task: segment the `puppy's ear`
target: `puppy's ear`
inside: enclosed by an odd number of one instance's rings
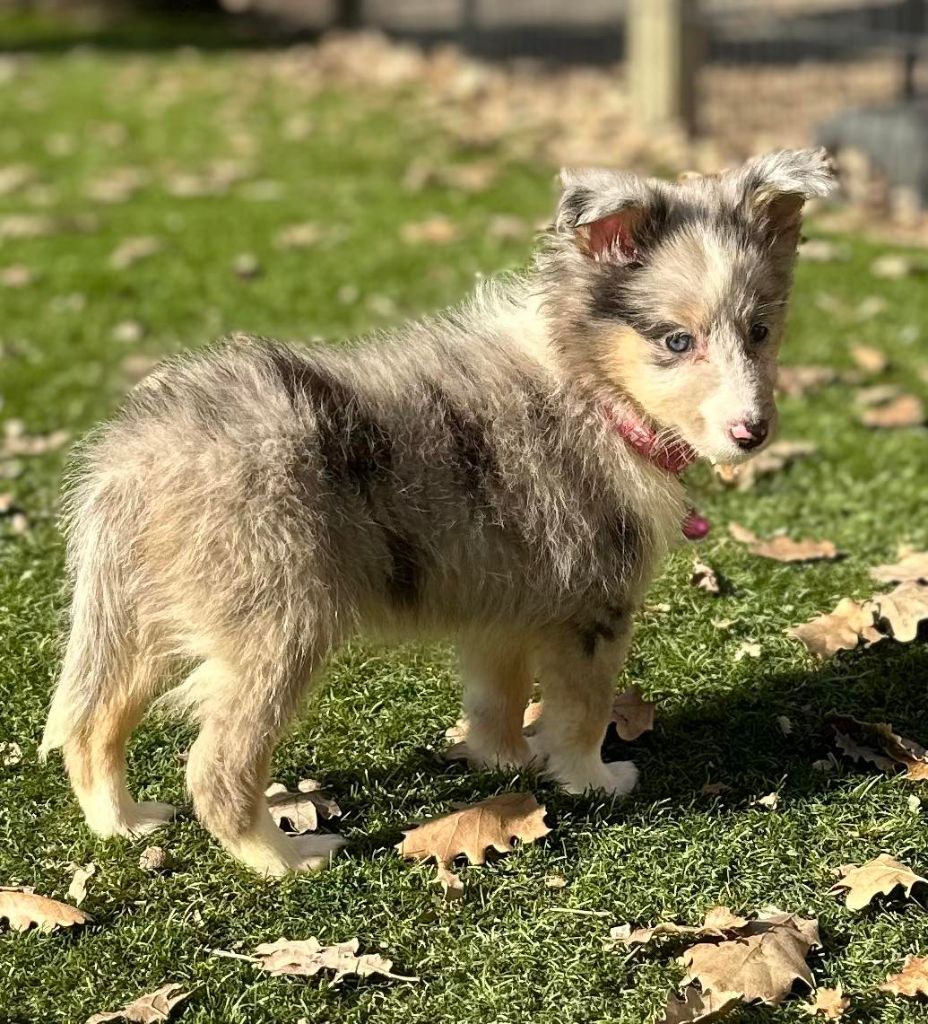
[[[666,214],[666,205],[661,196],[649,183],[635,175],[599,169],[563,169],[561,173],[562,192],[555,220],[555,231],[560,234],[570,234],[578,250],[593,260],[635,267],[646,261],[648,249],[656,237],[660,223]]]
[[[736,173],[739,178],[740,201],[749,220],[754,221],[769,238],[771,245],[782,252],[793,252],[798,244],[803,206],[808,199],[825,196],[832,192],[837,184],[834,170],[824,149],[804,149],[773,152],[750,160]]]

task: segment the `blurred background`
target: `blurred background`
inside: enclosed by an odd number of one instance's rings
[[[432,110],[468,145],[503,140],[526,155],[551,163],[612,163],[671,173],[689,169],[712,170],[757,149],[824,142],[838,155],[854,219],[869,215],[874,228],[922,237],[928,196],[928,0],[571,0],[322,0],[1,0],[0,50],[50,52],[88,44],[114,48],[186,47],[275,49],[300,63],[308,80],[396,89],[424,87]]]

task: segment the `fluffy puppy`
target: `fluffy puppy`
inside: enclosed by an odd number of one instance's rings
[[[773,431],[775,370],[805,199],[828,193],[833,179],[822,152],[792,151],[767,154],[723,175],[675,184],[604,170],[566,171],[556,219],[527,275],[490,284],[463,306],[347,348],[294,349],[259,339],[242,339],[165,364],[137,387],[117,417],[94,432],[77,457],[66,501],[69,564],[73,587],[70,636],[42,747],[62,747],[72,784],[90,827],[102,836],[143,834],[171,817],[170,805],[134,802],[125,782],[125,743],[156,696],[185,708],[200,726],[186,772],[198,818],[233,855],[260,872],[276,874],[321,866],[338,843],[337,837],[288,837],[275,827],[263,798],[273,748],[307,687],[333,650],[359,631],[388,637],[452,635],[460,652],[469,755],[478,764],[522,766],[534,757],[570,792],[629,793],[637,778],[632,763],[602,763],[600,748],[637,608],[666,549],[705,526],[688,512],[678,470],[698,455],[731,464],[763,444]],[[521,733],[522,714],[534,679],[541,681],[545,710],[532,750]],[[190,673],[177,687],[178,665]]]

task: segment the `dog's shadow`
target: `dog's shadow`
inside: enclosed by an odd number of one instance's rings
[[[749,806],[752,799],[775,791],[784,801],[795,801],[826,792],[837,777],[859,782],[879,771],[871,765],[828,758],[835,753],[824,722],[832,712],[893,724],[897,732],[928,744],[928,712],[922,691],[928,678],[928,645],[886,642],[800,670],[768,671],[760,661],[755,674],[736,688],[718,690],[710,685],[693,686],[666,711],[659,702],[654,731],[631,743],[621,742],[611,729],[602,747],[605,760],[634,760],[641,772],[641,784],[629,801],[609,801],[600,796],[571,797],[531,770],[518,777],[500,772],[470,770],[466,765],[442,760],[439,736],[434,746],[409,749],[399,758],[358,771],[347,767],[324,773],[326,786],[350,812],[346,820],[353,834],[352,848],[362,855],[400,838],[400,829],[422,818],[415,780],[423,780],[431,804],[436,796],[448,806],[471,803],[507,790],[530,789],[544,802],[553,821],[567,814],[575,823],[630,820],[659,801],[688,807],[701,800],[709,810],[714,800],[729,806]],[[396,826],[374,826],[364,799],[373,786],[385,798],[396,795]]]

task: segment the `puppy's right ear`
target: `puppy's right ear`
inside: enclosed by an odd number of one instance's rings
[[[665,209],[660,197],[647,182],[635,175],[599,169],[563,169],[561,173],[562,190],[555,221],[555,231],[560,234],[571,234],[578,250],[591,259],[632,267],[646,262],[648,248],[656,236]]]

